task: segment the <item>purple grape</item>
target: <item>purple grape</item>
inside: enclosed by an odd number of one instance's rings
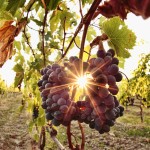
[[[98,50],[97,53],[97,57],[104,58],[106,54],[107,53],[103,50]]]
[[[111,54],[113,58],[115,54],[115,51],[112,49],[110,49],[106,52],[108,53],[112,53]]]
[[[107,97],[109,93],[108,89],[104,87],[100,87],[100,88],[98,92],[99,96],[102,98],[106,98]]]
[[[106,106],[111,105],[114,103],[114,98],[110,93],[104,100],[104,102]]]
[[[119,72],[115,75],[114,76],[116,80],[116,82],[120,82],[122,79],[123,78],[121,73]]]
[[[62,105],[66,105],[66,100],[63,98],[59,98],[57,102],[57,104],[61,106]]]
[[[52,120],[54,117],[50,114],[52,113],[47,112],[49,113],[46,113],[46,119],[48,120]]]
[[[119,91],[119,89],[117,85],[112,85],[114,86],[109,86],[108,90],[110,90],[108,91],[114,95],[116,95]]]
[[[52,96],[53,101],[56,103],[57,102],[59,98],[60,98],[62,97],[58,94],[56,94]]]
[[[108,75],[107,77],[108,81],[108,85],[112,86],[116,84],[116,78],[112,75]]]
[[[117,65],[115,64],[111,64],[113,65],[109,66],[108,71],[108,73],[112,75],[116,75],[118,73],[119,69]]]
[[[42,84],[43,80],[39,80],[38,83],[38,85],[39,87],[43,85]]]
[[[61,67],[57,64],[53,64],[51,67],[53,71],[54,69],[54,71],[58,68],[59,68]]]
[[[118,65],[119,63],[119,62],[118,58],[114,58],[116,57],[113,58],[111,63],[114,64]]]
[[[69,108],[68,107],[67,105],[64,105],[60,106],[59,110],[63,113],[67,113]]]
[[[106,85],[108,81],[107,76],[103,74],[100,75],[96,77],[96,82],[97,82],[103,85]]]
[[[100,68],[102,65],[103,67],[104,62],[105,63],[104,59],[100,58],[96,58],[94,61],[94,65]]]
[[[55,102],[50,98],[49,97],[46,101],[46,105],[49,106],[50,106]]]

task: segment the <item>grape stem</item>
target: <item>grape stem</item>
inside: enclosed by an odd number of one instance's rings
[[[99,50],[104,50],[105,52],[104,47],[101,39],[99,42]]]
[[[125,76],[128,82],[129,82],[129,80],[126,74],[120,71],[119,72]]]
[[[91,48],[96,45],[99,45],[99,42],[102,41],[109,39],[108,38],[108,37],[104,32],[101,36],[97,36],[90,44],[90,46]]]

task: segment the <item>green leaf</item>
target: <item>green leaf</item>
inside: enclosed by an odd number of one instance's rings
[[[76,44],[79,48],[80,46],[81,41],[80,36],[76,36],[75,41]],[[71,38],[72,40],[72,37]]]
[[[8,0],[0,0],[0,10],[5,10],[8,4]]]
[[[115,49],[116,53],[119,57],[128,58],[130,55],[128,51],[128,50],[133,48],[133,46],[135,46],[136,41],[136,37],[134,33],[129,29],[128,28],[122,20],[118,17],[113,17],[115,18],[107,19],[109,20],[103,22],[101,28],[102,26],[102,29],[107,36],[108,36],[109,40],[109,46]]]
[[[61,0],[50,0],[48,7],[49,10],[53,10],[56,9],[56,8],[58,4]]]
[[[38,26],[42,26],[43,24],[44,23],[38,20],[33,18],[33,19],[30,20],[34,21]]]
[[[21,50],[21,42],[19,41],[14,41],[14,46],[19,50]]]
[[[18,9],[18,8],[23,7],[25,2],[27,1],[25,0],[9,0],[9,2],[6,9],[8,11],[13,15],[15,15],[15,14]]]
[[[14,19],[11,13],[7,12],[9,11],[0,10],[0,20],[14,20]]]
[[[87,36],[87,42],[88,40],[90,43],[91,39],[92,41],[95,36],[96,36],[96,32],[93,27],[90,26],[88,29]]]
[[[20,86],[22,82],[24,77],[24,73],[22,72],[17,72],[15,78],[14,87],[18,87],[19,84]]]
[[[118,57],[119,61],[119,66],[120,68],[124,68],[125,60],[123,57]]]
[[[55,15],[55,16],[50,19],[50,28],[52,35],[54,31],[55,32],[57,30],[60,19],[59,16],[60,18],[60,13],[58,13],[58,10]]]
[[[93,2],[92,0],[82,0],[82,3],[83,7],[86,3],[90,3],[89,4]]]
[[[24,70],[21,65],[17,63],[13,68],[14,71],[17,72],[23,72]]]

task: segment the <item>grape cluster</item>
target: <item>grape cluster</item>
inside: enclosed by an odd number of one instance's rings
[[[97,54],[97,58],[92,58],[87,62],[82,62],[78,57],[74,56],[70,57],[68,62],[64,63],[64,67],[57,64],[49,65],[43,69],[41,71],[42,78],[39,80],[38,84],[42,99],[42,106],[45,111],[47,120],[52,120],[52,123],[56,126],[63,125],[68,126],[72,120],[77,120],[80,122],[88,123],[90,128],[95,129],[100,133],[109,132],[111,126],[113,126],[115,121],[118,117],[123,115],[124,107],[120,106],[118,101],[115,95],[118,93],[119,89],[116,83],[122,81],[122,76],[119,70],[118,66],[119,60],[115,57],[115,52],[113,49],[109,49],[107,52],[104,50],[98,50]],[[80,100],[76,102],[71,98],[70,94],[71,88],[75,83],[77,76],[85,75],[86,74],[91,75],[87,79],[87,84],[85,88],[85,92],[82,101]]]
[[[68,79],[67,76],[68,76],[64,68],[57,64],[53,64],[52,66],[49,65],[45,68],[41,70],[42,79],[38,81],[39,90],[41,91],[42,103],[42,108],[45,109],[46,117],[47,120],[52,120],[52,123],[56,126],[60,126],[58,125],[62,124],[66,126],[69,124],[74,117],[76,113],[76,110],[75,103],[70,100],[69,92],[69,88],[66,85],[68,81],[66,80]]]
[[[94,128],[99,131],[99,133],[109,132],[110,131],[110,127],[113,126],[115,121],[118,117],[123,115],[124,108],[121,106],[119,106],[119,103],[115,95],[117,94],[119,90],[117,85],[116,82],[118,82],[122,80],[122,76],[120,72],[119,71],[118,65],[119,61],[118,59],[114,57],[115,53],[113,49],[108,49],[107,53],[103,50],[98,50],[97,54],[97,58],[93,58],[89,60],[89,63],[88,70],[92,76],[92,80],[89,83],[89,88],[87,85],[87,92],[89,96],[86,96],[85,101],[79,101],[78,100],[77,105],[80,109],[79,121],[89,124],[90,128]]]

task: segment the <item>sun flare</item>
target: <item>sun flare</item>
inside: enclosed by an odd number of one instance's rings
[[[78,87],[84,88],[86,86],[87,82],[87,76],[82,76],[77,78],[77,84],[80,86]]]

